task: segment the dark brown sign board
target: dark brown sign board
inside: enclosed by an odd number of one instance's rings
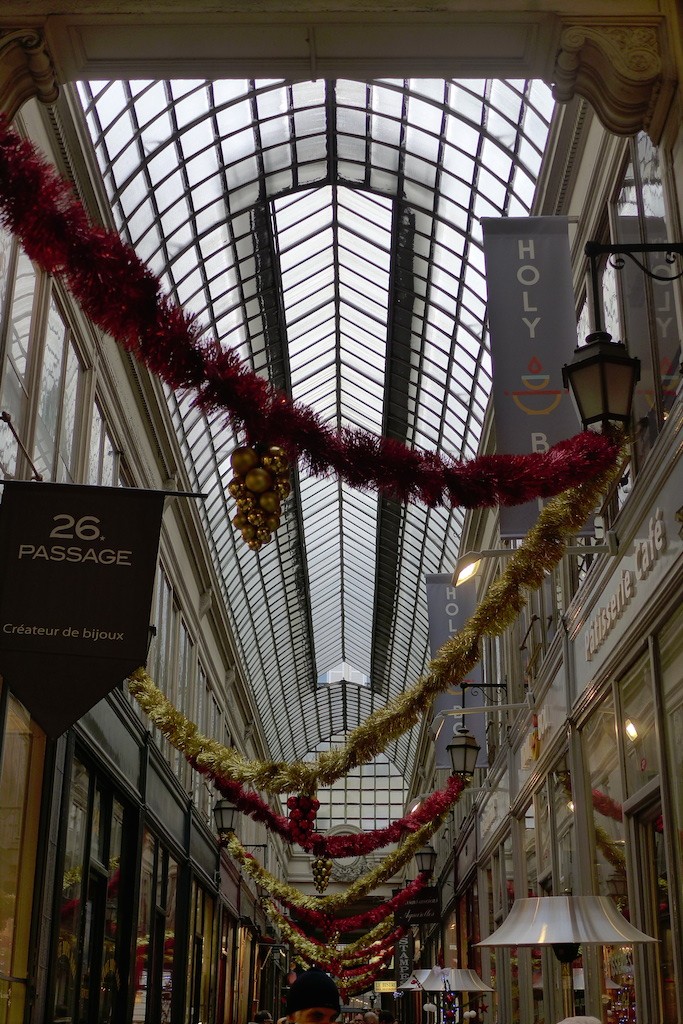
[[[435,887],[424,887],[419,893],[396,910],[395,915],[396,924],[406,926],[418,924],[438,923],[441,919],[439,890]]]
[[[59,736],[146,660],[149,634],[150,616],[165,492],[152,490],[15,481],[6,481],[0,507],[0,674],[50,738]]]

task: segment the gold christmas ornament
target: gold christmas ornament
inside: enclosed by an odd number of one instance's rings
[[[234,450],[231,456],[231,465],[236,475],[241,476],[245,476],[248,472],[259,464],[259,457],[254,448],[244,446]]]
[[[262,545],[269,542],[280,524],[281,500],[287,497],[291,490],[288,477],[289,467],[284,451],[280,447],[260,444],[253,447],[242,445],[231,454],[231,465],[235,474],[228,484],[228,492],[235,498],[239,512],[233,519],[233,525],[242,532],[243,538],[251,550],[259,550]]]
[[[244,478],[245,486],[252,492],[259,495],[270,489],[273,483],[273,478],[269,471],[262,467],[256,467],[248,472]]]
[[[261,494],[259,501],[259,505],[265,512],[277,514],[280,512],[280,498],[274,491],[270,490]]]

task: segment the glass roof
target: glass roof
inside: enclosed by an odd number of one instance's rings
[[[118,228],[161,278],[168,291],[224,345],[233,347],[250,367],[312,408],[332,427],[361,427],[402,440],[409,445],[471,459],[477,452],[490,391],[491,368],[486,336],[486,299],[480,218],[529,214],[553,109],[549,88],[538,82],[481,80],[300,81],[231,80],[227,81],[83,82],[78,89]],[[238,442],[223,415],[203,416],[186,396],[167,395],[194,487],[207,495],[201,512],[235,635],[257,703],[271,756],[292,761],[353,727],[419,677],[429,657],[424,574],[452,570],[458,551],[462,512],[400,503],[299,470],[275,540],[256,553],[248,549],[229,521],[236,511],[227,493],[231,452]],[[417,726],[386,753],[407,779],[414,769]]]

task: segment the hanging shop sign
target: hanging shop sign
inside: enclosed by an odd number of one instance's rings
[[[11,481],[5,483],[0,512],[0,673],[48,736],[57,737],[146,660],[149,637],[150,613],[165,492],[122,488]]]
[[[378,980],[374,982],[374,991],[377,993],[388,993],[396,991],[396,982],[393,980],[385,979],[383,980]]]
[[[435,658],[442,645],[463,627],[466,621],[476,610],[476,582],[474,577],[454,587],[451,574],[426,575],[426,587],[431,658]],[[481,663],[477,663],[462,683],[457,695],[447,692],[436,695],[432,705],[432,733],[435,745],[435,767],[451,770],[452,764],[446,748],[452,739],[454,726],[460,724],[457,716],[442,714],[454,707],[478,706],[485,702],[481,696],[483,691],[477,688],[482,684]],[[475,736],[480,747],[477,767],[487,767],[486,714],[467,714],[467,729]]]
[[[395,965],[396,987],[399,988],[408,981],[412,973],[413,967],[413,936],[411,931],[396,941],[394,957]]]
[[[441,921],[441,911],[438,887],[424,887],[417,895],[402,905],[395,913],[396,924],[405,926],[436,923]]]
[[[498,453],[517,454],[546,451],[556,442],[574,435],[579,428],[576,414],[562,381],[561,366],[570,360],[577,344],[577,336],[567,219],[563,217],[530,217],[526,218],[482,218],[486,270],[491,352],[493,367],[493,397]],[[502,539],[524,537],[538,517],[538,502],[530,502],[519,506],[500,507],[500,534]]]

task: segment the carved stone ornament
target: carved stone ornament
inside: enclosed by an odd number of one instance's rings
[[[14,30],[0,31],[0,106],[11,118],[26,100],[33,97],[46,104],[52,104],[57,100],[59,89],[53,64],[41,33],[31,28]]]
[[[332,880],[340,882],[351,883],[355,881],[368,871],[368,867],[367,858],[363,855],[352,858],[344,858],[339,860],[335,860],[331,873]]]
[[[662,51],[660,23],[630,25],[589,21],[566,27],[562,33],[554,73],[553,94],[558,101],[566,102],[578,93],[590,102],[606,128],[618,135],[629,135],[646,129],[656,143],[661,132],[673,91],[673,82],[666,74],[666,55]]]

